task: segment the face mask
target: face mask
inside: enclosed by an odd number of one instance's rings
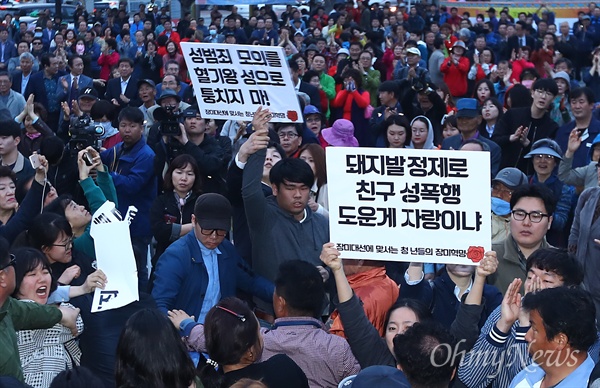
[[[510,214],[511,211],[509,203],[499,198],[495,197],[491,197],[491,209],[493,213],[500,216],[504,216]]]
[[[214,36],[215,34],[216,36],[217,31],[215,30],[211,30],[209,31],[210,35]]]
[[[76,52],[81,55],[82,54],[83,54],[85,50],[85,46],[83,45],[79,44],[77,45],[76,46]]]

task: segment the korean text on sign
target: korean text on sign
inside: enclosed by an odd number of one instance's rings
[[[469,256],[469,247],[482,247],[487,251],[491,246],[491,234],[489,170],[489,153],[484,152],[380,149],[327,147],[327,160],[331,241],[336,243],[344,258],[441,263],[476,264]]]
[[[181,42],[181,46],[191,79],[202,117],[225,120],[229,119],[251,121],[254,113],[259,105],[268,108],[273,115],[272,122],[302,122],[302,115],[282,47]]]

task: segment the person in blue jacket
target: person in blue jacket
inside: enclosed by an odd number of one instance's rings
[[[149,212],[157,193],[156,178],[154,171],[154,153],[143,137],[144,114],[138,108],[126,107],[120,113],[118,118],[119,126],[119,132],[123,140],[112,148],[101,153],[101,160],[108,168],[117,193],[118,209],[124,218],[130,205],[137,207],[137,213],[130,225],[130,234],[136,260],[140,290],[145,291],[148,279],[147,262],[147,249],[152,237]]]
[[[232,243],[224,237],[231,227],[232,207],[230,203],[224,196],[214,193],[208,193],[200,196],[196,201],[192,218],[193,230],[169,246],[157,262],[152,294],[158,308],[165,313],[173,309],[182,310],[194,317],[197,322],[203,323],[207,312],[223,298],[234,296],[238,288],[267,302],[272,304],[274,288],[272,283],[254,273],[237,252]]]

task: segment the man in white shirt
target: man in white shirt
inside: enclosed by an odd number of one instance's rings
[[[578,288],[556,287],[533,293],[528,293],[523,300],[523,308],[529,312],[531,327],[524,337],[529,345],[529,352],[534,362],[518,374],[511,383],[510,388],[523,388],[546,387],[560,388],[581,387],[587,387],[589,377],[595,365],[587,351],[597,338],[597,333],[595,323],[595,306],[588,292]]]

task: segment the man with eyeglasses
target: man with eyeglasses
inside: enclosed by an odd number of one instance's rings
[[[543,185],[524,185],[515,190],[512,194],[510,200],[511,211],[510,228],[510,235],[502,241],[492,245],[492,250],[496,252],[499,263],[497,272],[488,278],[490,283],[496,286],[504,294],[512,281],[516,278],[520,278],[524,283],[526,276],[526,266],[528,257],[539,248],[546,248],[550,246],[545,239],[546,234],[551,227],[556,204],[553,193]]]
[[[533,84],[531,90],[533,100],[531,107],[513,108],[508,110],[497,123],[491,140],[498,144],[502,150],[501,168],[508,167],[516,167],[528,175],[533,174],[533,169],[524,157],[530,150],[533,143],[540,139],[547,138],[554,138],[558,129],[557,123],[549,117],[548,109],[558,92],[557,83],[552,79],[538,79]]]
[[[196,201],[192,218],[193,230],[170,245],[157,262],[152,294],[158,308],[165,313],[175,309],[184,311],[199,323],[203,323],[207,313],[220,299],[236,295],[238,288],[267,302],[272,303],[274,287],[272,283],[254,273],[236,251],[232,243],[225,237],[231,228],[232,206],[226,198],[219,194],[209,193],[200,196]]]
[[[281,146],[282,146],[286,153],[286,156],[292,158],[297,158],[299,155],[300,147],[302,144],[302,124],[284,123],[280,123],[275,126],[275,130],[279,138]]]
[[[15,257],[9,254],[9,243],[4,239],[0,237],[0,350],[0,376],[12,376],[22,382],[24,380],[19,355],[15,332],[19,330],[44,329],[50,328],[59,322],[72,331],[75,336],[77,332],[76,319],[79,313],[79,308],[57,307],[19,301],[11,297],[15,289],[16,284],[15,275]]]

